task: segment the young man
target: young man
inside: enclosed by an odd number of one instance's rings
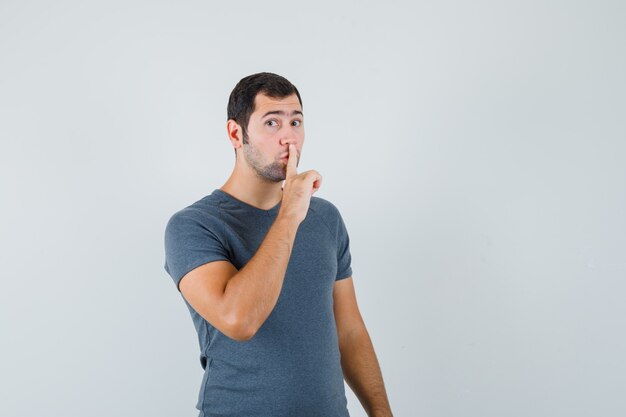
[[[302,103],[298,90],[286,78],[270,73],[259,73],[242,78],[229,97],[227,131],[236,156],[234,171],[222,187],[172,215],[165,229],[166,270],[174,280],[190,312],[198,334],[201,352],[200,359],[204,372],[197,404],[201,416],[336,417],[349,415],[343,382],[343,376],[370,416],[392,416],[374,349],[358,308],[353,285],[348,232],[337,208],[327,200],[312,196],[322,185],[322,176],[315,170],[298,173],[297,168],[304,142],[304,127]]]

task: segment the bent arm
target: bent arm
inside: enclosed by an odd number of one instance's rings
[[[268,317],[276,304],[281,290],[299,223],[279,213],[253,257],[238,271],[229,261],[216,261],[205,264],[187,273],[180,281],[180,291],[192,307],[206,320],[228,337],[240,341],[246,341],[253,337]]]
[[[275,306],[279,297],[298,227],[298,223],[281,217],[277,217],[255,254],[242,269],[227,282],[223,296],[223,308],[230,322],[238,323],[248,336],[252,337],[265,321]]]

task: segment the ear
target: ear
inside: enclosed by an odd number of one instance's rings
[[[242,146],[242,136],[241,129],[240,125],[236,123],[233,119],[229,119],[226,126],[227,130],[228,137],[232,144],[235,149]]]

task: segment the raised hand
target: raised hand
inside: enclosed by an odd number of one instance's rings
[[[307,214],[310,203],[311,196],[321,187],[322,177],[320,173],[314,170],[310,170],[299,174],[297,172],[297,147],[293,144],[289,144],[289,155],[286,170],[286,177],[283,189],[283,196],[279,214],[295,220],[299,223],[303,221]]]

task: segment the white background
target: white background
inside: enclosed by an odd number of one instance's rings
[[[331,200],[340,210],[350,234],[356,296],[377,352],[395,416],[625,416],[626,236],[626,7],[623,1],[529,1],[281,2],[121,1],[83,2],[7,1],[0,2],[0,174],[1,181],[0,416],[193,416],[202,374],[197,338],[187,308],[164,269],[163,231],[169,215],[223,185],[232,170],[235,155],[226,135],[226,104],[231,90],[242,77],[265,70],[283,75],[300,89],[306,117],[306,138],[299,170],[317,169],[325,178],[317,196]],[[366,415],[348,388],[349,408],[353,417]]]

